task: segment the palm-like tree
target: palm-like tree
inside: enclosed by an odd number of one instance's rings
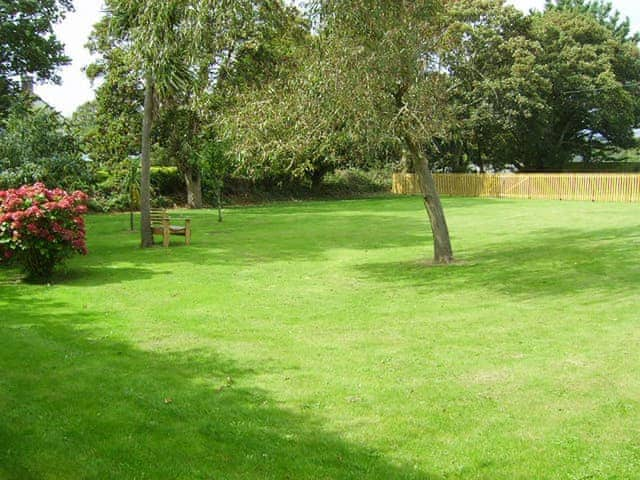
[[[108,0],[107,9],[112,18],[112,28],[118,29],[131,44],[131,49],[144,72],[145,90],[140,168],[141,247],[150,247],[153,243],[150,218],[151,199],[150,194],[150,172],[151,132],[155,113],[159,104],[163,99],[186,89],[192,80],[192,76],[190,67],[194,50],[193,33],[194,16],[198,11],[196,0]]]
[[[160,104],[169,99],[194,97],[207,90],[212,65],[221,57],[228,57],[232,49],[228,46],[245,34],[250,22],[254,21],[256,4],[282,7],[283,0],[107,0],[107,8],[113,19],[113,28],[118,29],[119,36],[130,42],[132,53],[136,56],[144,75],[145,89],[140,178],[141,245],[146,248],[153,244],[150,223],[150,167],[151,133],[154,117]]]

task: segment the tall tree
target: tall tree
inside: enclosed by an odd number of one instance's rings
[[[462,156],[481,169],[486,165],[495,168],[512,165],[524,170],[559,170],[565,168],[578,154],[588,161],[615,147],[626,147],[632,144],[634,126],[638,125],[640,106],[637,81],[640,77],[640,56],[634,38],[616,14],[609,18],[610,8],[598,1],[564,0],[548,4],[545,12],[538,12],[525,16],[500,0],[458,0],[447,5],[449,39],[441,56],[451,82],[451,96],[457,119],[441,149],[456,166]]]
[[[194,44],[190,35],[195,24],[199,19],[201,5],[194,5],[194,1],[180,0],[172,0],[163,2],[126,0],[108,0],[107,7],[114,20],[111,24],[118,32],[117,36],[124,37],[132,44],[131,52],[137,55],[144,75],[144,110],[141,140],[140,204],[141,210],[141,247],[150,247],[153,243],[150,214],[151,203],[150,192],[150,162],[152,124],[158,101],[186,87],[191,80],[190,60],[194,50]]]
[[[540,44],[541,50],[535,61],[543,67],[542,76],[550,86],[544,98],[547,107],[545,114],[530,118],[522,132],[522,140],[519,144],[520,150],[516,155],[526,169],[560,169],[578,155],[588,160],[596,149],[631,146],[633,142],[633,130],[640,122],[640,101],[638,80],[640,76],[640,56],[637,45],[631,41],[623,41],[616,37],[612,29],[600,22],[590,14],[566,10],[553,9],[532,16],[532,39]]]
[[[233,97],[232,92],[244,85],[255,85],[268,79],[287,55],[289,44],[300,40],[307,30],[296,8],[286,6],[282,0],[246,0],[233,2],[226,12],[220,10],[215,18],[210,18],[207,29],[201,30],[193,67],[197,74],[191,88],[167,103],[163,114],[169,120],[164,122],[173,131],[161,134],[161,140],[173,154],[177,165],[185,178],[190,206],[199,208],[202,202],[201,197],[202,172],[203,168],[209,172],[219,170],[202,164],[204,158],[222,158],[218,156],[203,155],[203,151],[211,151],[210,142],[216,135],[219,113],[229,106]]]
[[[456,122],[452,123],[448,136],[441,144],[442,156],[450,156],[449,163],[442,164],[445,169],[462,157],[482,171],[486,168],[498,168],[514,162],[513,146],[520,142],[522,128],[528,119],[543,114],[547,109],[545,100],[551,84],[543,77],[544,67],[535,60],[541,52],[540,45],[531,38],[531,19],[512,6],[505,5],[503,0],[461,0],[448,3],[446,13],[449,26],[441,55],[441,60],[447,72],[450,83],[450,101],[455,113]]]
[[[445,75],[439,69],[436,52],[444,27],[440,22],[438,3],[430,0],[409,1],[375,0],[364,2],[360,0],[328,0],[313,2],[310,9],[317,34],[310,46],[299,49],[291,66],[258,90],[247,92],[228,120],[228,131],[236,153],[251,164],[256,158],[261,159],[260,167],[279,168],[278,163],[285,165],[298,159],[301,170],[317,168],[314,164],[342,157],[347,152],[363,155],[387,145],[403,146],[410,153],[419,177],[434,240],[434,263],[450,263],[453,257],[447,224],[431,172],[427,150],[433,139],[443,134],[443,126],[448,119]]]
[[[94,28],[88,46],[91,52],[98,55],[96,61],[87,67],[86,74],[93,83],[100,79],[96,91],[94,122],[94,131],[86,143],[89,155],[103,165],[112,168],[130,156],[140,154],[141,138],[142,109],[144,97],[144,87],[140,63],[131,50],[130,41],[126,38],[116,38],[124,33],[111,25],[116,21],[108,13]]]
[[[65,13],[72,9],[72,0],[11,0],[0,2],[0,118],[4,116],[16,93],[20,88],[20,79],[27,81],[59,80],[55,73],[57,67],[70,61],[64,54],[63,46],[53,33],[53,25],[64,17]]]
[[[200,208],[202,204],[201,179],[201,135],[211,138],[204,130],[216,125],[216,112],[228,103],[228,92],[247,82],[256,82],[268,76],[270,70],[280,57],[281,38],[290,36],[287,31],[296,20],[295,9],[286,7],[281,0],[246,0],[233,2],[191,1],[175,2],[171,22],[181,26],[170,40],[178,43],[179,47],[168,48],[167,39],[163,39],[164,54],[172,64],[190,75],[176,88],[169,88],[155,97],[154,126],[151,130],[153,141],[163,148],[185,178],[189,207]],[[140,136],[140,132],[129,127],[142,107],[144,95],[145,61],[136,39],[149,38],[160,35],[157,30],[145,31],[153,15],[136,3],[111,1],[110,5],[120,8],[95,25],[91,48],[103,56],[87,72],[94,77],[101,76],[104,80],[97,92],[97,118],[105,135],[96,140],[96,146],[110,156],[131,144],[131,138]],[[134,22],[143,22],[143,26],[135,27]],[[158,58],[152,55],[156,63]]]

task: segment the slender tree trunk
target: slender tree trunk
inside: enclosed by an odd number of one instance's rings
[[[202,208],[202,197],[201,176],[199,170],[195,168],[190,168],[185,174],[185,181],[187,189],[187,203],[189,208],[196,209]]]
[[[140,195],[141,225],[141,246],[144,248],[153,246],[153,236],[151,230],[151,226],[150,211],[151,207],[150,188],[150,167],[151,133],[154,105],[154,88],[153,81],[150,74],[147,74],[145,88],[144,111],[142,137],[141,160]]]
[[[430,170],[429,164],[427,159],[420,147],[411,140],[407,140],[408,147],[415,160],[414,163],[424,201],[425,208],[429,218],[432,232],[434,245],[434,258],[433,260],[435,264],[450,264],[453,260],[453,253],[448,228],[439,195],[436,189],[435,182]]]
[[[217,191],[217,200],[218,218],[218,222],[222,222],[223,221],[222,210],[222,188],[218,188]]]

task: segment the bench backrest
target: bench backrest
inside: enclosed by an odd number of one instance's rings
[[[169,216],[166,210],[162,209],[153,208],[150,210],[151,226],[156,227],[162,226],[165,222],[169,221]]]

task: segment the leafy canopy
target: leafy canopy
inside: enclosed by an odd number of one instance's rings
[[[28,102],[16,104],[12,107],[0,132],[0,188],[8,188],[36,182],[43,182],[48,185],[70,189],[83,189],[92,184],[93,180],[90,164],[83,160],[78,143],[69,125],[63,117],[46,105],[32,105]]]
[[[58,81],[55,71],[58,66],[69,62],[69,58],[64,55],[63,46],[53,33],[53,24],[61,20],[65,13],[73,9],[71,0],[11,0],[0,2],[0,117],[5,115],[15,93],[19,87],[19,77],[29,75],[40,81],[49,80]]]
[[[355,1],[316,2],[309,6],[315,33],[307,42],[292,48],[287,65],[270,82],[241,93],[235,108],[227,115],[227,131],[245,172],[250,176],[259,172],[276,177],[286,171],[299,178],[329,171],[339,165],[359,164],[382,151],[392,150],[397,155],[407,137],[427,142],[439,129],[446,112],[441,74],[436,70],[434,54],[440,28],[437,3],[429,1],[406,2],[388,1],[363,2]]]

